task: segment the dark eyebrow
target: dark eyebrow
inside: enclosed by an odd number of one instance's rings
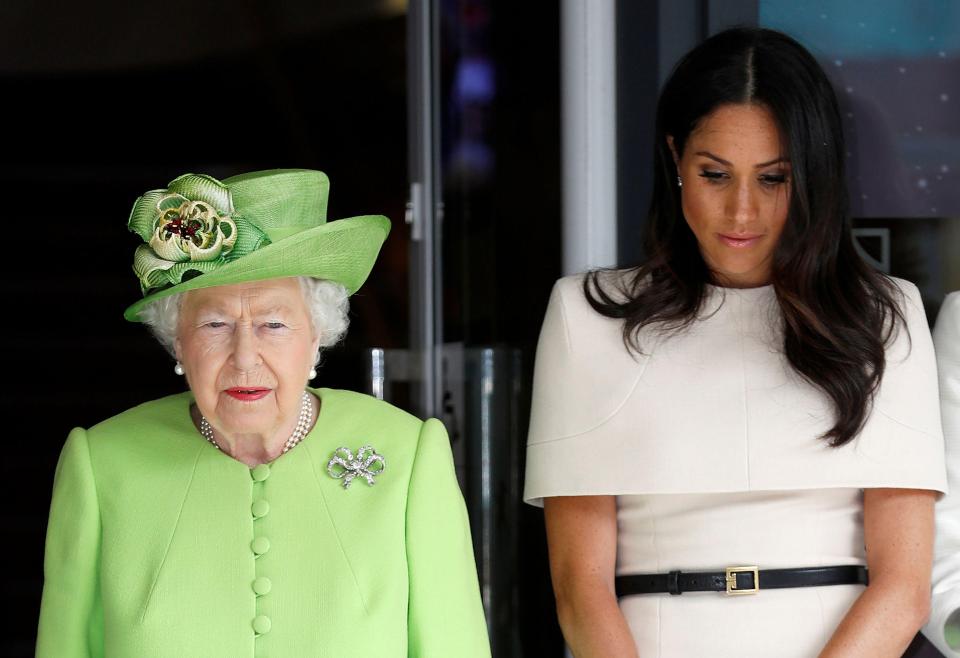
[[[731,166],[733,164],[707,151],[700,151],[695,154],[709,158],[727,166]],[[755,168],[761,168],[782,162],[786,163],[790,162],[789,158],[783,157],[779,157],[775,159],[767,162],[754,165]]]

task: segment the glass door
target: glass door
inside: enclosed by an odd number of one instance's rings
[[[387,391],[406,388],[412,409],[421,415],[441,417],[450,432],[458,473],[470,514],[481,587],[494,656],[540,655],[554,643],[556,655],[562,651],[549,586],[541,515],[521,503],[522,467],[534,349],[550,289],[561,270],[559,79],[559,7],[550,5],[474,0],[426,0],[411,3],[408,10],[409,132],[410,185],[407,217],[410,227],[411,349],[403,353],[371,354],[371,364],[381,368],[371,382]]]

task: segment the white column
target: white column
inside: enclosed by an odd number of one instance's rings
[[[565,274],[580,272],[591,268],[615,265],[617,260],[616,75],[616,0],[563,0],[561,12],[561,49],[563,193],[563,269]]]
[[[572,274],[598,267],[614,266],[617,260],[616,143],[616,23],[615,0],[563,0],[561,15],[562,156],[563,160],[563,274]],[[566,648],[565,657],[570,658],[571,652]]]

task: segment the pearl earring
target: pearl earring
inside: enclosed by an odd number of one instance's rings
[[[317,372],[315,368],[311,368],[310,372],[309,370],[308,378],[312,380],[313,379],[317,377]]]
[[[183,366],[178,362],[177,362],[174,368],[175,375],[176,374],[180,376],[183,376],[185,373]]]
[[[681,177],[678,174],[677,179],[678,188],[683,186],[683,182]]]

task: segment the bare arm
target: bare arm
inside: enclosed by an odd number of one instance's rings
[[[910,489],[867,489],[864,493],[864,531],[870,584],[853,605],[821,654],[821,658],[900,658],[929,614],[934,529],[933,512],[936,492]]]
[[[614,587],[617,543],[616,501],[614,496],[571,496],[545,498],[545,515],[551,573],[560,624],[565,640],[576,658],[637,658],[634,640],[618,605]]]

